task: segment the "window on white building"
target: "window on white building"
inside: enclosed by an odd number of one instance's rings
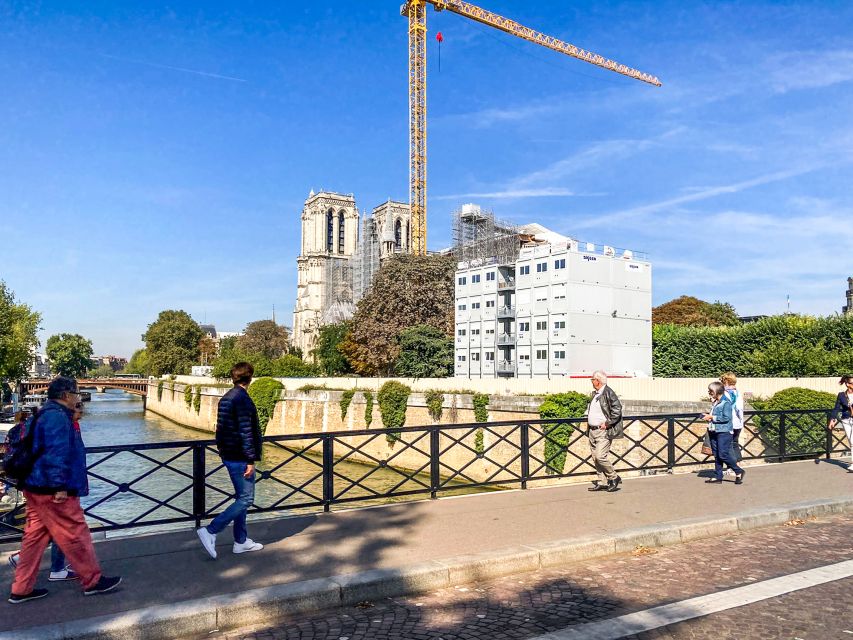
[[[530,323],[528,322],[520,322],[519,325],[519,331],[522,332],[528,332],[530,329]]]
[[[494,361],[494,356],[495,356],[494,352],[486,352],[485,355],[485,360],[488,361]]]
[[[495,301],[493,300],[488,300],[490,301],[486,301],[486,308],[494,308],[495,306]]]
[[[467,308],[466,304],[459,304],[458,306],[458,310],[461,311],[465,311]]]
[[[548,267],[547,262],[543,262],[541,263],[537,263],[536,268],[537,266],[537,273],[541,273],[546,272]]]
[[[495,329],[486,329],[486,335],[494,335],[495,333]]]
[[[519,273],[521,275],[529,275],[530,271],[530,265],[520,266]]]
[[[459,329],[458,331],[458,335],[461,336],[465,336],[466,334],[466,330],[464,329]]]
[[[555,260],[554,267],[556,269],[565,269],[566,265],[566,260],[564,259],[557,259],[559,260]]]
[[[478,274],[474,274],[476,275],[472,275],[471,282],[472,280],[472,284],[477,283],[479,283],[481,280],[481,276]]]
[[[471,331],[471,335],[474,336],[479,336],[480,334],[480,329],[472,329]]]
[[[536,352],[536,356],[537,360],[543,360],[547,359],[547,350],[537,350]]]
[[[487,272],[486,275],[486,280],[489,281],[494,281],[496,278],[496,273],[494,272]]]
[[[481,303],[477,302],[476,303],[472,303],[471,308],[474,309],[480,309],[481,305]]]
[[[529,361],[530,359],[530,354],[520,354],[519,356],[519,360],[522,361]]]
[[[480,354],[478,353],[472,353],[471,356],[471,360],[474,361],[480,361]]]
[[[466,284],[466,281],[467,283],[466,277],[459,277],[458,280],[458,284],[461,286]]]
[[[565,329],[566,325],[565,321],[556,321],[558,322],[554,322],[554,329]]]
[[[564,350],[559,350],[561,351],[555,351],[554,354],[554,358],[557,359],[565,359],[566,355]]]
[[[461,362],[465,362],[466,360],[466,356],[464,355],[459,355],[458,357],[458,361]]]
[[[547,321],[537,321],[536,326],[536,330],[539,331],[547,330]]]

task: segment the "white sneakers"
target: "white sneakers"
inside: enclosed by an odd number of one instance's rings
[[[263,545],[252,540],[247,538],[245,542],[241,544],[235,542],[233,546],[233,553],[237,554],[249,552],[258,551],[263,549]]]
[[[200,527],[196,532],[205,550],[213,559],[217,559],[217,552],[215,547],[216,539],[216,535],[209,532],[206,527]],[[233,543],[233,553],[238,554],[262,550],[265,547],[261,544],[247,538],[244,543]]]
[[[216,535],[209,532],[206,527],[200,527],[196,532],[204,548],[213,559],[217,559],[217,553],[215,547]]]

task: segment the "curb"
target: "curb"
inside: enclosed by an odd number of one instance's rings
[[[794,519],[840,514],[853,509],[853,497],[790,504],[770,509],[756,509],[720,518],[699,518],[619,531],[604,537],[590,537],[517,546],[491,552],[458,556],[394,569],[381,569],[267,587],[244,592],[140,609],[122,613],[0,633],[0,640],[162,640],[177,637],[208,634],[212,629],[223,630],[256,624],[260,620],[272,622],[288,615],[350,605],[363,601],[416,594],[452,586],[627,552],[639,546],[659,547],[781,524]]]

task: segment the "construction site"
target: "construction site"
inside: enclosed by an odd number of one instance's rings
[[[389,200],[368,212],[359,212],[354,196],[325,191],[311,192],[302,210],[302,242],[298,265],[297,296],[293,319],[293,343],[309,358],[321,326],[349,320],[357,303],[366,294],[383,260],[398,253],[427,254],[427,8],[431,5],[435,11],[447,11],[567,56],[653,86],[662,85],[655,77],[525,26],[503,16],[459,0],[411,0],[402,6],[400,14],[408,20],[409,98],[409,203]],[[595,245],[582,244],[534,223],[522,227],[496,218],[493,212],[474,204],[461,204],[452,214],[452,246],[441,249],[456,256],[461,271],[498,264],[513,270],[525,247],[545,245],[594,253]],[[650,373],[651,267],[636,266],[649,277],[637,286],[647,293],[648,305],[635,303],[636,319],[649,320],[648,331],[634,332],[625,343],[649,351],[648,367],[645,355],[630,362],[610,363],[617,370],[639,375]],[[491,353],[457,354],[457,375],[482,375],[483,369],[469,366],[469,356],[478,361],[503,362],[503,374],[515,375],[520,369],[511,357],[515,354],[506,348],[499,354],[496,344]],[[504,344],[515,338],[516,326],[503,324]],[[607,328],[605,342],[622,340]],[[601,255],[606,258],[616,257],[613,249],[605,246]],[[628,251],[619,256],[625,260],[634,260],[634,252]],[[505,298],[502,306],[513,306],[515,299]],[[607,277],[606,287],[622,280]],[[619,315],[617,309],[607,312],[614,320]],[[556,352],[565,360],[565,345]],[[457,325],[468,317],[457,313]],[[560,366],[553,373],[566,375]],[[483,301],[471,301],[478,309]],[[587,264],[598,258],[588,257]]]

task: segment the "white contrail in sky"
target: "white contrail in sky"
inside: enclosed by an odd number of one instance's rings
[[[102,53],[100,55],[107,58],[118,61],[136,64],[140,64],[157,68],[176,71],[193,74],[216,79],[245,83],[247,80],[235,77],[197,70],[156,63],[145,61],[129,59]]]

